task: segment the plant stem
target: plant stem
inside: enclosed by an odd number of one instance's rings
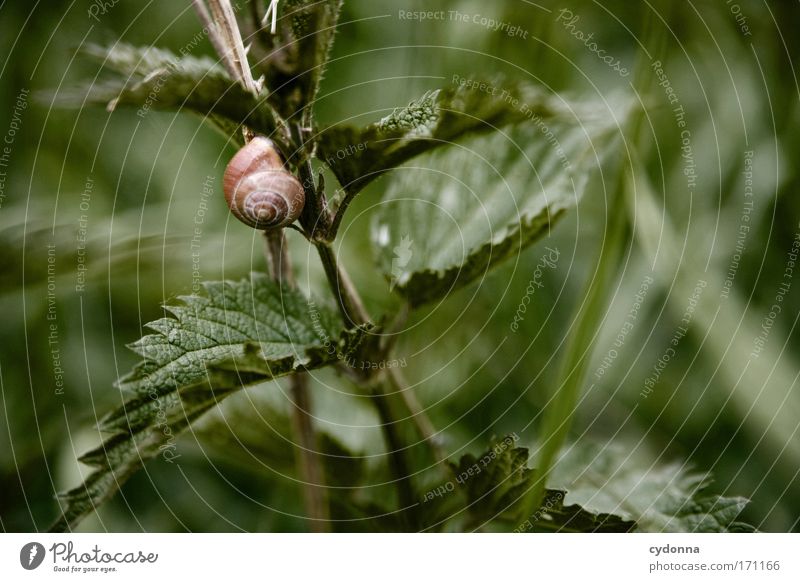
[[[415,531],[419,529],[416,508],[418,504],[411,477],[411,469],[407,457],[408,446],[399,427],[398,414],[395,408],[399,405],[408,408],[408,402],[404,396],[405,391],[396,389],[392,384],[390,375],[382,373],[371,378],[368,374],[358,379],[360,385],[368,389],[381,421],[381,427],[389,454],[392,473],[398,492],[400,505],[404,510],[404,518],[409,529]],[[334,251],[328,242],[316,241],[315,243],[330,286],[335,297],[344,321],[349,326],[370,322],[370,318],[358,293],[345,270],[338,265]],[[412,410],[409,416],[417,423],[417,417]],[[425,439],[432,446],[434,441]],[[435,434],[435,430],[431,426],[429,430]]]
[[[280,231],[268,231],[264,233],[265,239],[265,254],[272,278],[276,281],[284,284],[291,288],[295,288],[295,281],[288,253],[288,249],[284,232]]]
[[[627,228],[627,217],[623,209],[630,194],[626,172],[631,172],[631,150],[637,142],[645,116],[644,109],[638,109],[625,124],[622,136],[627,137],[626,156],[621,156],[617,182],[608,203],[610,216],[599,257],[596,274],[587,284],[584,303],[575,318],[567,344],[557,393],[553,396],[552,403],[545,411],[541,432],[542,447],[537,460],[537,478],[533,486],[522,501],[522,517],[523,521],[542,504],[547,480],[552,470],[557,456],[567,437],[591,355],[592,344],[604,319],[607,289],[619,271]],[[653,54],[657,55],[664,50],[666,36],[663,27],[656,27],[652,11],[646,11],[643,25],[643,38],[653,38]],[[652,57],[645,51],[640,51],[636,66],[634,84],[636,91],[642,95],[653,81],[648,66]]]
[[[308,377],[303,373],[294,373],[289,380],[293,403],[292,422],[293,437],[297,443],[295,450],[299,477],[303,484],[304,499],[307,515],[311,522],[312,532],[329,532],[329,510],[321,459],[317,452],[318,444],[311,414],[311,398],[308,386]],[[204,0],[193,0],[194,6],[201,20],[207,29],[212,43],[229,73],[247,90],[257,96],[259,89],[252,75],[234,11],[229,0],[209,0],[211,9],[210,14]],[[272,278],[279,284],[292,288],[296,286],[283,230],[265,232],[265,254]],[[245,125],[242,129],[246,144],[254,138],[254,132]],[[316,200],[313,177],[305,189],[311,191],[312,200]]]
[[[595,274],[588,282],[586,292],[582,295],[587,298],[575,317],[567,343],[558,388],[544,414],[544,418],[540,433],[541,449],[537,458],[536,481],[523,500],[521,520],[525,520],[540,506],[544,498],[546,483],[554,465],[557,456],[566,439],[573,417],[592,350],[592,345],[606,311],[604,307],[607,290],[617,273],[626,232],[626,215],[621,210],[623,203],[626,163],[622,162],[618,181],[608,205],[610,215]]]
[[[378,378],[370,385],[371,401],[375,406],[381,421],[381,429],[388,449],[390,466],[394,482],[398,490],[399,500],[403,518],[409,531],[418,531],[419,527],[417,511],[418,503],[411,476],[412,472],[407,457],[408,446],[406,445],[397,420],[397,414],[393,409],[397,400],[397,393],[389,389],[388,383]]]
[[[289,378],[291,395],[293,403],[291,422],[293,437],[296,442],[295,452],[299,478],[303,484],[304,503],[307,515],[311,522],[310,527],[313,532],[320,533],[330,531],[330,516],[321,457],[317,452],[318,442],[311,413],[311,397],[308,384],[308,376],[304,373],[295,373]],[[265,250],[271,274],[274,280],[291,288],[296,287],[283,230],[265,232]]]
[[[421,438],[428,444],[434,458],[445,471],[449,473],[449,466],[445,463],[447,456],[441,445],[441,440],[436,429],[416,395],[415,391],[409,384],[399,368],[387,368],[388,378],[402,397],[405,409],[413,421]],[[391,323],[386,326],[386,335],[381,343],[380,352],[387,361],[399,336],[399,332],[406,323],[410,312],[410,305],[405,301]]]
[[[330,517],[327,490],[325,486],[324,474],[321,457],[317,452],[318,443],[311,413],[311,398],[309,390],[307,373],[296,373],[290,377],[291,394],[294,406],[291,418],[293,434],[298,443],[295,449],[300,478],[303,483],[304,502],[307,514],[311,520],[310,526],[312,531],[316,533],[330,532]]]
[[[300,221],[311,241],[316,247],[328,281],[346,327],[369,323],[371,319],[358,293],[345,270],[339,266],[334,250],[326,238],[331,224],[322,186],[316,187],[312,168],[305,149],[305,135],[302,125],[292,124],[291,129],[299,157],[296,163],[306,199],[306,206]],[[417,529],[415,515],[416,497],[411,479],[411,473],[403,438],[398,430],[396,417],[392,409],[393,395],[386,382],[377,382],[368,375],[358,379],[359,383],[367,385],[381,420],[382,430],[388,449],[392,470],[397,487],[401,506],[407,510],[404,514],[410,529]]]
[[[306,206],[300,221],[317,250],[330,287],[346,327],[370,323],[371,319],[347,272],[338,263],[331,241],[335,236],[331,231],[331,221],[322,184],[315,186],[313,170],[306,149],[304,126],[314,125],[304,113],[303,124],[291,124],[291,131],[300,157],[297,163],[298,173],[305,192]],[[407,447],[398,427],[397,415],[393,409],[398,396],[403,406],[410,411],[410,416],[425,440],[433,449],[437,460],[444,457],[435,449],[435,430],[416,399],[409,389],[403,390],[391,385],[392,375],[381,374],[371,378],[368,374],[359,379],[360,384],[367,384],[381,421],[381,428],[388,448],[392,470],[398,490],[400,504],[405,510],[404,515],[410,529],[416,530],[418,522],[415,509],[418,504],[411,477],[411,470],[407,457]],[[374,352],[384,357],[376,342]]]
[[[296,164],[299,178],[304,189],[305,203],[300,219],[301,224],[312,240],[322,240],[326,238],[330,225],[330,217],[325,194],[322,173],[319,178],[320,182],[318,188],[315,184],[314,174],[305,140],[306,132],[301,125],[291,124],[290,131],[293,139],[297,145],[297,151],[292,154]],[[310,118],[307,123],[312,124]]]
[[[315,244],[327,278],[345,323],[348,327],[369,322],[370,318],[346,271],[339,267],[335,254],[330,244],[323,242],[316,242]]]
[[[402,373],[398,368],[392,368],[387,370],[387,374],[389,379],[401,397],[406,408],[410,414],[419,434],[428,445],[437,463],[444,467],[447,458],[446,454],[441,446],[440,439],[434,425],[425,411],[412,388],[409,386]]]

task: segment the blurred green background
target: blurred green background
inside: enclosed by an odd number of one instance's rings
[[[663,91],[654,83],[646,99],[646,131],[641,154],[655,188],[658,209],[640,208],[621,279],[596,348],[573,436],[575,445],[613,442],[653,463],[676,462],[713,475],[713,491],[753,499],[742,518],[766,531],[796,531],[800,514],[800,407],[797,318],[800,313],[800,281],[796,273],[758,359],[748,357],[782,282],[800,217],[796,163],[800,150],[800,87],[794,63],[800,54],[798,3],[738,0],[740,20],[724,0],[657,2],[664,42],[660,58],[685,111],[698,175],[693,195],[687,195],[680,133]],[[0,395],[0,527],[8,532],[46,529],[59,510],[53,494],[80,481],[76,456],[100,440],[93,421],[122,399],[112,383],[137,360],[124,346],[141,336],[144,324],[162,315],[161,303],[193,290],[192,234],[207,179],[217,188],[203,217],[199,266],[203,279],[238,278],[264,267],[260,237],[230,218],[221,195],[221,174],[233,148],[192,114],[58,108],[53,99],[60,91],[98,75],[97,66],[75,54],[81,44],[125,42],[181,50],[201,29],[188,2],[117,2],[95,21],[87,15],[90,2],[0,3],[0,135],[14,128],[0,199]],[[330,66],[316,108],[319,123],[374,121],[431,89],[449,85],[452,75],[486,77],[499,73],[537,81],[553,91],[596,99],[630,91],[632,77],[623,78],[601,61],[557,19],[562,7],[581,17],[576,26],[632,71],[641,46],[655,51],[653,30],[642,30],[647,2],[523,2],[346,0]],[[402,337],[397,351],[450,452],[479,451],[493,435],[517,433],[526,445],[535,445],[536,418],[558,373],[559,346],[594,262],[606,211],[599,186],[557,227],[548,243],[562,252],[558,269],[549,269],[518,334],[498,349],[544,247],[536,245],[480,282],[413,316],[417,325]],[[292,465],[285,386],[278,382],[239,393],[182,440],[180,466],[154,460],[81,529],[119,531],[303,531],[302,502]],[[362,487],[365,496],[381,494],[385,459],[374,413],[343,379],[323,371],[312,382],[319,425],[363,457],[332,480],[338,487]],[[398,307],[369,252],[369,215],[382,187],[380,179],[352,207],[339,250],[374,313],[390,313]],[[679,324],[692,286],[699,278],[709,283],[688,333],[648,399],[639,394]],[[521,26],[526,39],[455,20],[416,22],[398,18],[398,11],[433,9],[484,15]],[[752,150],[753,211],[741,259],[728,299],[720,296],[736,246],[744,199],[746,155]],[[612,364],[599,379],[593,374],[609,350],[646,276],[654,277],[637,322]],[[322,271],[297,232],[289,234],[302,288],[324,289]],[[205,39],[192,54],[213,54]]]

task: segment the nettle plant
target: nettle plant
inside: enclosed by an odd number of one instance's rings
[[[130,346],[144,359],[118,385],[128,395],[123,405],[105,416],[98,426],[110,437],[79,460],[95,469],[82,484],[63,495],[63,513],[52,530],[70,530],[116,492],[128,478],[154,456],[175,459],[175,438],[229,396],[274,379],[288,376],[296,406],[293,415],[297,473],[311,530],[454,531],[610,531],[653,530],[716,531],[748,528],[735,520],[746,501],[704,494],[705,480],[675,467],[629,477],[636,487],[615,489],[609,475],[626,476],[608,451],[586,456],[569,492],[545,487],[566,437],[588,361],[587,353],[625,242],[625,212],[611,213],[597,268],[575,318],[564,359],[562,380],[545,412],[536,469],[528,467],[528,453],[515,434],[492,442],[486,453],[450,461],[436,430],[403,378],[392,348],[410,311],[442,300],[546,236],[559,218],[576,206],[595,169],[608,162],[617,166],[618,182],[606,193],[611,204],[621,204],[631,185],[620,137],[637,110],[623,104],[610,116],[607,105],[571,102],[530,82],[499,77],[488,81],[459,78],[366,127],[316,125],[313,106],[333,41],[342,0],[285,0],[277,20],[275,2],[249,2],[235,11],[228,0],[195,1],[194,6],[220,60],[123,45],[85,50],[114,76],[89,88],[84,102],[115,108],[186,110],[199,114],[239,148],[225,171],[223,192],[233,215],[248,227],[264,230],[268,269],[239,281],[204,282],[203,291],[166,306],[170,316],[148,324],[152,332]],[[311,422],[308,371],[334,366],[367,397],[380,417],[395,498],[365,499],[345,487],[325,488],[325,479],[350,471],[347,449],[316,432]],[[370,315],[333,249],[350,204],[367,186],[383,175],[383,203],[374,216],[374,248],[391,292],[402,297],[404,308],[395,314]],[[312,299],[297,291],[284,230],[297,230],[318,255],[329,285]],[[613,513],[598,513],[565,498],[593,500],[604,483],[604,498],[620,497]],[[324,181],[319,166],[326,166],[340,183],[332,190]],[[436,476],[421,479],[419,466],[435,468]],[[414,167],[392,172],[414,158]]]

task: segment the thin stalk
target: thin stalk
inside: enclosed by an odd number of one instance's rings
[[[268,231],[264,232],[265,242],[265,254],[272,278],[277,282],[285,284],[288,287],[294,289],[296,285],[288,253],[288,247],[283,229],[278,231]]]
[[[399,368],[387,368],[388,378],[392,383],[395,389],[401,394],[406,409],[410,415],[416,427],[420,437],[428,444],[436,461],[447,471],[448,467],[445,462],[447,457],[436,429],[416,395],[415,391],[409,384]],[[405,301],[393,320],[386,328],[386,336],[381,343],[380,352],[387,361],[399,335],[399,331],[406,324],[410,311],[410,305]]]
[[[299,444],[295,448],[296,461],[299,469],[299,476],[303,484],[304,503],[307,514],[311,520],[310,527],[314,533],[325,533],[330,531],[330,522],[329,503],[321,456],[317,453],[318,441],[311,412],[311,397],[309,389],[308,377],[307,373],[296,373],[290,377],[291,394],[294,406],[291,418],[293,436]]]
[[[229,53],[227,57],[231,60],[238,73],[238,78],[245,89],[257,95],[258,89],[249,66],[243,41],[235,14],[229,0],[208,0],[218,32],[224,41],[224,45]]]
[[[296,442],[295,453],[299,477],[303,485],[304,504],[307,516],[311,521],[310,527],[313,532],[322,533],[330,531],[330,514],[321,456],[317,453],[318,441],[311,412],[311,396],[309,391],[308,376],[304,373],[295,373],[289,378],[291,395],[293,403],[291,422],[293,437]],[[265,232],[265,252],[273,279],[290,288],[296,287],[288,253],[284,231],[280,231]]]
[[[333,248],[330,244],[323,242],[316,242],[315,244],[327,278],[346,326],[358,325],[369,322],[370,318],[357,292],[345,270],[339,267]]]
[[[417,508],[419,504],[412,480],[412,471],[407,458],[406,452],[408,448],[396,419],[398,415],[394,409],[397,402],[397,393],[389,389],[386,382],[379,378],[370,386],[371,400],[375,407],[381,421],[381,429],[388,449],[390,466],[394,483],[397,488],[402,515],[408,530],[413,531],[419,531]]]
[[[291,421],[293,437],[298,444],[295,451],[299,477],[303,484],[303,491],[306,513],[311,522],[311,529],[315,532],[329,532],[330,516],[321,458],[317,452],[318,443],[311,413],[311,398],[306,373],[295,373],[289,379],[292,399],[294,404]],[[203,0],[193,0],[194,7],[226,69],[245,89],[257,96],[259,88],[252,75],[236,17],[229,0],[210,0],[211,14]],[[272,278],[279,284],[292,288],[296,286],[283,230],[265,232],[265,254]],[[243,126],[242,131],[247,144],[255,135],[249,127]]]
[[[551,473],[557,456],[567,437],[591,355],[593,340],[605,313],[607,291],[617,274],[626,236],[626,215],[621,210],[624,200],[624,175],[627,165],[623,162],[618,183],[609,202],[609,211],[611,215],[602,246],[595,276],[590,279],[585,294],[586,300],[576,316],[567,344],[557,391],[550,404],[545,410],[543,423],[540,431],[542,447],[537,459],[536,481],[523,500],[521,519],[525,519],[540,506],[544,498],[546,483]]]
[[[290,129],[292,137],[299,146],[299,151],[294,154],[297,158],[296,163],[300,180],[303,185],[306,203],[301,216],[300,221],[312,240],[320,240],[324,239],[330,227],[330,217],[324,187],[323,174],[319,173],[319,186],[315,186],[314,174],[305,140],[306,132],[301,125],[293,124]],[[302,125],[310,124],[312,120],[306,119]],[[308,117],[305,113],[302,117]]]
[[[420,436],[428,445],[435,459],[440,466],[446,467],[447,456],[441,445],[437,430],[428,416],[413,390],[408,384],[399,368],[389,368],[387,372],[388,378],[403,400],[404,406],[408,411]]]
[[[226,44],[219,31],[218,26],[210,14],[203,0],[192,0],[194,6],[200,20],[225,69],[230,74],[232,78],[239,80],[239,72],[235,63],[232,58],[230,49]]]
[[[394,389],[386,373],[370,378],[367,374],[361,378],[360,384],[368,389],[372,397],[371,401],[374,405],[381,421],[381,428],[388,451],[393,478],[398,491],[400,506],[405,509],[404,516],[410,530],[418,530],[416,508],[418,504],[411,477],[411,468],[407,458],[408,446],[399,426],[397,406],[406,405],[402,392]],[[330,244],[320,241],[315,242],[331,289],[335,297],[344,321],[349,326],[369,322],[370,318],[357,292],[345,270],[339,266],[334,252]]]
[[[211,9],[210,13],[204,0],[193,0],[194,7],[215,49],[228,73],[246,89],[256,95],[258,94],[258,88],[248,64],[246,52],[233,8],[228,0],[208,0]]]
[[[619,209],[625,207],[629,182],[626,178],[626,172],[631,171],[628,158],[623,158],[620,162],[618,180],[609,202],[611,215],[600,253],[597,269],[597,275],[588,282],[583,307],[576,316],[568,339],[557,392],[545,412],[539,440],[543,443],[537,459],[537,477],[530,491],[526,493],[522,503],[522,520],[526,518],[540,506],[544,498],[547,480],[551,473],[557,456],[567,438],[591,356],[593,341],[602,322],[605,311],[607,290],[619,271],[627,229],[627,214]],[[652,11],[645,12],[643,38],[653,38],[654,55],[663,51],[665,38],[662,27],[655,27]],[[642,94],[652,81],[648,71],[648,65],[652,57],[642,50],[637,61],[634,88]],[[629,148],[635,147],[644,120],[644,110],[637,110],[632,115],[623,132],[629,137]]]
[[[327,234],[327,240],[333,241],[337,235],[345,214],[348,207],[355,197],[353,190],[358,187],[352,184],[349,192],[346,188],[344,196],[335,208],[335,210],[333,218]]]
[[[328,281],[346,327],[368,323],[371,319],[359,295],[346,271],[339,265],[332,245],[314,234],[318,232],[327,233],[330,221],[322,187],[316,188],[312,168],[305,151],[305,134],[302,126],[293,123],[290,130],[301,157],[296,163],[305,194],[307,207],[301,220],[313,243],[316,247]],[[416,499],[406,452],[408,448],[398,428],[398,421],[393,409],[394,396],[386,381],[380,382],[365,376],[368,388],[372,395],[372,399],[381,420],[381,427],[387,447],[392,471],[397,488],[401,506],[407,510],[404,514],[410,529],[417,529],[415,514]]]

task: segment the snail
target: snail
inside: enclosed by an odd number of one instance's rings
[[[303,187],[298,179],[284,168],[284,163],[274,143],[266,137],[257,136],[237,152],[229,163],[224,173],[223,186],[226,201],[233,215],[242,222],[256,229],[265,230],[282,228],[294,222],[302,212],[305,199]]]

